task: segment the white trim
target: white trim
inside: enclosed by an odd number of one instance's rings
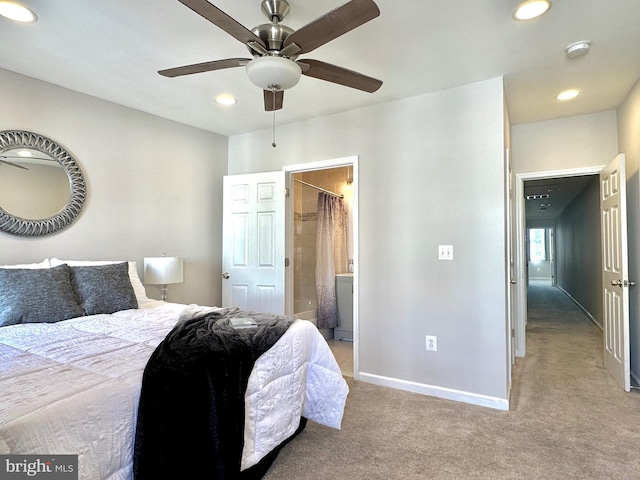
[[[353,259],[354,263],[353,282],[353,379],[359,381],[359,260],[359,199],[359,180],[358,154],[346,157],[285,166],[281,167],[285,174],[285,186],[292,191],[292,175],[295,173],[351,166],[352,170],[353,201],[352,205],[353,231]],[[293,258],[293,246],[291,240],[293,236],[293,208],[291,202],[287,202],[286,213],[286,254],[287,258]],[[286,307],[289,313],[293,313],[293,268],[287,268],[285,276],[286,282]]]
[[[509,411],[509,400],[507,399],[489,396],[468,392],[398,379],[360,372],[360,380],[368,383],[426,395],[470,404],[505,411]]]
[[[526,356],[527,281],[526,274],[526,253],[524,249],[524,244],[526,224],[525,213],[524,181],[560,177],[567,177],[599,174],[606,165],[599,166],[537,172],[529,172],[516,174],[516,219],[514,227],[516,231],[517,248],[515,260],[516,276],[517,285],[515,297],[513,300],[516,304],[516,317],[514,322],[516,350],[516,356],[521,357]]]
[[[312,171],[346,166],[357,163],[358,155],[343,157],[334,159],[311,162],[293,165],[287,165],[282,167],[282,170],[291,173],[297,173],[307,171]]]
[[[536,172],[532,172],[516,174],[516,179],[529,180],[534,180],[559,177],[568,177],[577,176],[594,175],[599,174],[606,165],[600,165],[602,166],[587,167],[559,170]],[[520,201],[524,202],[524,198]]]

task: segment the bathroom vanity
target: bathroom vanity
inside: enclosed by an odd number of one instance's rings
[[[334,340],[348,341],[353,342],[353,273],[336,274],[336,289],[337,303],[338,325],[334,330]]]

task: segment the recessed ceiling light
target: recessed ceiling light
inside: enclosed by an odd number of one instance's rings
[[[527,0],[519,5],[516,9],[513,14],[513,18],[516,20],[530,20],[538,17],[542,15],[548,11],[551,7],[551,2],[548,0]]]
[[[215,98],[215,102],[221,105],[230,106],[228,105],[233,105],[237,103],[237,99],[233,96],[224,94],[225,95],[220,95]]]
[[[570,100],[576,97],[580,94],[580,91],[575,89],[570,89],[562,92],[556,96],[556,99],[562,101]]]
[[[0,1],[0,15],[12,20],[23,23],[31,23],[36,22],[37,18],[36,14],[28,8],[18,3],[11,1]]]

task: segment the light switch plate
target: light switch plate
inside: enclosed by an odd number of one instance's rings
[[[438,259],[441,260],[453,260],[453,246],[451,245],[439,245],[438,248]]]

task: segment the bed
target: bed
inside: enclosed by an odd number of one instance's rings
[[[176,325],[188,318],[213,312],[250,316],[249,312],[161,302],[147,298],[133,262],[75,262],[54,259],[35,264],[0,267],[0,454],[78,454],[80,479],[133,479],[134,443],[143,376],[150,357]],[[309,420],[334,428],[340,428],[348,387],[326,342],[311,322],[291,319],[284,333],[253,363],[244,394],[244,415],[241,470],[247,472],[266,461]]]

